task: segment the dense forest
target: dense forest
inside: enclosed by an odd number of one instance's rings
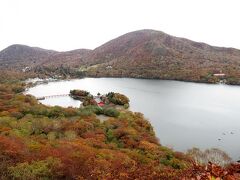
[[[240,164],[230,164],[230,161],[226,158],[220,159],[221,162],[228,161],[229,163],[225,164],[221,167],[222,164],[205,163],[201,163],[194,154],[201,155],[203,160],[204,153],[196,149],[191,150],[186,154],[174,151],[161,145],[154,133],[152,126],[144,117],[141,113],[135,113],[125,109],[120,111],[115,117],[109,117],[106,121],[101,121],[98,117],[98,112],[95,106],[91,105],[80,108],[64,108],[57,106],[52,107],[46,106],[38,102],[34,97],[23,94],[24,90],[29,86],[23,82],[27,78],[33,76],[32,74],[21,73],[5,71],[0,71],[0,166],[0,179],[21,179],[25,180],[40,179],[169,179],[213,179],[217,177],[225,179],[235,179],[239,178]],[[108,96],[115,102],[122,96],[110,93]],[[215,150],[214,153],[219,152]]]

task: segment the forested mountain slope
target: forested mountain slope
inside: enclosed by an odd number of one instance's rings
[[[0,66],[3,68],[11,68],[20,69],[20,70],[26,67],[30,67],[33,68],[41,66],[55,66],[55,67],[64,65],[72,67],[77,66],[82,62],[82,58],[87,55],[90,51],[91,50],[85,49],[80,49],[69,51],[64,52],[60,52],[56,51],[43,49],[35,47],[30,47],[30,46],[15,44],[17,45],[12,45],[6,48],[0,52]]]
[[[55,51],[47,50],[35,47],[32,47],[24,45],[14,44],[16,45],[12,45],[6,48],[0,52],[0,61],[1,67],[6,67],[4,68],[12,67],[21,68],[25,66],[30,66],[43,62],[46,58],[55,53],[57,53]]]
[[[37,72],[46,70],[53,72],[60,67],[74,68],[74,71],[79,71],[82,75],[99,77],[103,76],[114,77],[125,77],[148,78],[170,79],[190,81],[205,82],[216,83],[223,79],[230,84],[240,84],[240,50],[232,48],[216,47],[182,38],[172,36],[160,31],[150,30],[141,30],[128,33],[110,41],[100,46],[93,50],[81,49],[71,51],[61,52],[54,51],[20,45],[14,45],[5,49],[0,52],[0,67],[9,68],[21,69],[27,66],[33,67],[31,68]],[[220,78],[213,75],[217,73],[225,74],[225,76]],[[66,74],[70,70],[63,72]]]
[[[108,42],[92,51],[87,60],[87,65],[92,65],[99,64],[90,70],[90,74],[96,76],[117,76],[132,77],[155,78],[202,81],[210,79],[214,81],[213,73],[225,73],[230,76],[234,74],[235,78],[239,78],[240,52],[239,50],[231,48],[216,47],[205,44],[192,41],[182,38],[174,37],[160,31],[148,30],[141,30],[126,34]]]

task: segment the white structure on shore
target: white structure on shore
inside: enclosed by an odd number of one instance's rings
[[[224,77],[226,75],[223,73],[217,73],[212,75],[219,77]]]

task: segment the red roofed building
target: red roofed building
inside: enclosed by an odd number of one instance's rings
[[[103,103],[102,101],[98,103],[98,107],[99,106],[101,107],[105,105],[104,102]]]

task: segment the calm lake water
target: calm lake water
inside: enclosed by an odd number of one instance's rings
[[[240,137],[240,87],[236,86],[202,84],[185,82],[158,80],[132,79],[128,78],[86,78],[81,79],[66,81],[51,82],[47,84],[42,84],[29,89],[27,93],[37,97],[41,96],[61,94],[68,94],[71,89],[84,89],[95,95],[99,92],[103,94],[111,91],[123,93],[130,98],[130,106],[132,111],[142,112],[151,123],[155,130],[157,136],[162,144],[180,151],[184,151],[190,148],[195,147],[203,149],[214,147],[221,149],[228,153],[232,158],[236,160],[240,159],[240,145],[239,141]],[[69,106],[79,107],[80,102],[76,101],[69,97],[60,97],[42,100],[41,102],[48,105],[58,105],[66,107]]]

